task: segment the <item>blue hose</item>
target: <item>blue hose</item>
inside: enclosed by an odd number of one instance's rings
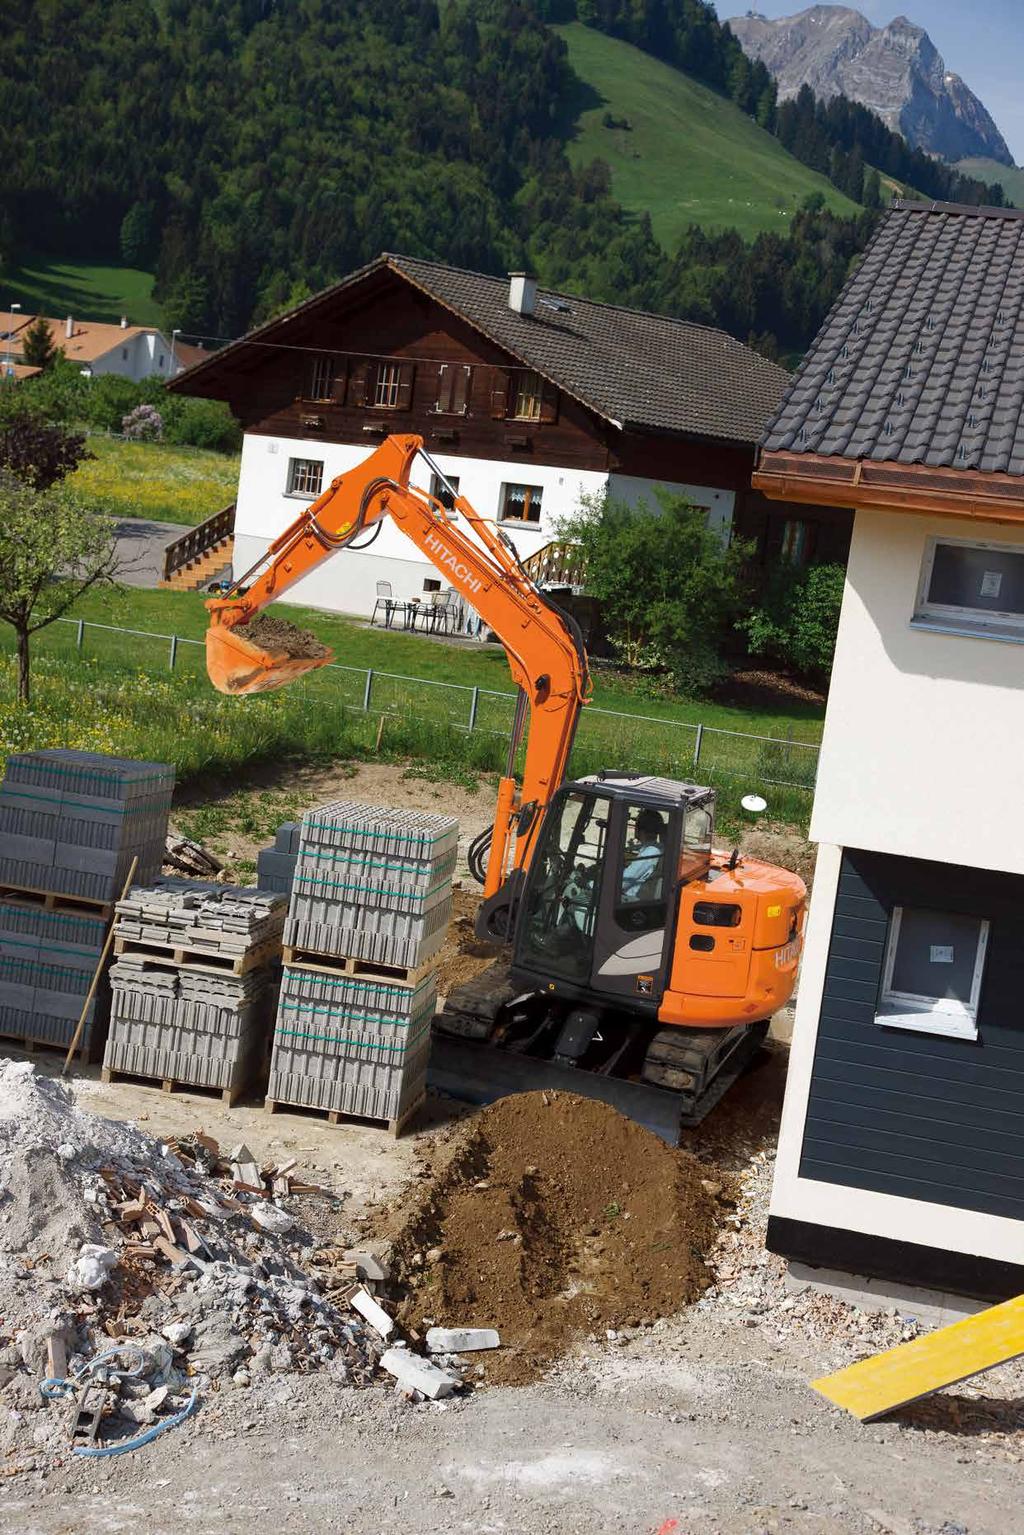
[[[142,1350],[136,1345],[122,1345],[107,1351],[89,1361],[69,1378],[48,1377],[39,1384],[40,1394],[47,1400],[73,1397],[76,1392],[76,1383],[92,1374],[96,1368],[105,1362],[126,1353],[139,1354],[139,1362],[134,1369],[118,1372],[129,1378],[139,1378],[145,1365]],[[164,1432],[181,1424],[191,1415],[197,1405],[198,1387],[193,1387],[189,1401],[179,1412],[154,1424],[135,1437],[109,1446],[95,1447],[75,1446],[73,1452],[76,1456],[87,1458],[107,1458],[135,1450],[151,1442]]]

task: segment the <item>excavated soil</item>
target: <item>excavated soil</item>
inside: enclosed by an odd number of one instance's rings
[[[720,1176],[689,1153],[673,1149],[605,1104],[564,1093],[538,1092],[500,1100],[454,1132],[406,1206],[392,1215],[393,1269],[400,1321],[417,1334],[426,1324],[497,1328],[502,1349],[479,1356],[484,1375],[492,1383],[525,1384],[571,1347],[575,1337],[649,1323],[695,1300],[713,1279],[705,1264],[727,1194]]]
[[[301,629],[283,620],[266,615],[259,615],[244,627],[244,638],[268,651],[282,653],[294,659],[318,659],[329,654],[329,650],[311,631]]]
[[[457,988],[474,979],[505,951],[502,946],[477,939],[475,933],[475,917],[480,904],[480,894],[478,886],[471,889],[456,887],[453,893],[453,907],[452,916],[439,957],[437,968],[437,983],[439,995],[447,997]]]

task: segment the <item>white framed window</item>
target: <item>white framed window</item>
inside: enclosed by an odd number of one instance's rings
[[[502,487],[501,512],[501,520],[539,524],[541,518],[543,487],[517,484],[507,484]]]
[[[398,404],[402,375],[401,365],[394,363],[380,363],[377,372],[375,385],[374,406],[386,408],[395,408]]]
[[[977,1039],[977,1013],[989,933],[989,922],[982,918],[918,907],[896,906],[890,920],[876,1023],[880,1025],[969,1039]]]
[[[931,536],[927,542],[912,623],[918,627],[957,632],[980,637],[1024,641],[1024,547],[988,541]]]
[[[456,475],[445,475],[444,479],[434,472],[431,477],[430,495],[439,502],[446,510],[451,511],[454,504],[454,496],[459,495],[460,477]]]
[[[308,459],[291,458],[289,462],[287,485],[287,494],[306,497],[317,497],[321,494],[323,473],[323,461]]]

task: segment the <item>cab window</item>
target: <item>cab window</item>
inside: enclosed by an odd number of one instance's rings
[[[669,818],[667,813],[648,806],[631,806],[626,814],[615,912],[618,925],[632,932],[652,931],[664,927],[666,918],[665,863]]]

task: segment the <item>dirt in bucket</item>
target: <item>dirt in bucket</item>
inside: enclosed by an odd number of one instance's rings
[[[266,615],[259,615],[237,631],[249,642],[271,653],[284,654],[293,659],[317,659],[329,655],[329,649],[311,631],[302,629],[286,621]]]
[[[393,1269],[400,1321],[419,1334],[427,1321],[438,1326],[494,1327],[500,1333],[502,1348],[478,1356],[491,1383],[520,1384],[534,1379],[580,1335],[652,1322],[695,1300],[712,1280],[705,1263],[730,1194],[723,1176],[685,1151],[674,1149],[603,1103],[562,1092],[537,1092],[501,1099],[454,1132],[404,1208],[392,1213]]]

